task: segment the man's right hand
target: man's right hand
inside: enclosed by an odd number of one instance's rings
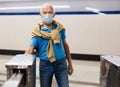
[[[34,52],[34,48],[35,47],[32,46],[28,47],[28,48],[25,52],[25,54],[33,54]]]

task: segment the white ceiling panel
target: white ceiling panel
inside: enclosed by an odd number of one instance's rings
[[[50,3],[54,5],[55,6],[67,6],[70,8],[56,8],[56,11],[63,11],[61,12],[68,11],[87,11],[89,10],[85,8],[99,9],[97,10],[102,11],[112,11],[110,10],[115,11],[120,11],[120,0],[0,0],[0,12],[22,12],[20,11],[25,12],[38,12],[40,8],[39,8],[42,4],[46,3]]]

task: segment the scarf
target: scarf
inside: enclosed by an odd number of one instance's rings
[[[51,30],[51,33],[46,33],[48,32],[42,31],[40,30],[40,26],[44,25],[43,24],[43,22],[41,22],[34,28],[32,33],[32,37],[38,36],[46,39],[50,39],[49,40],[47,48],[47,55],[51,63],[56,61],[54,50],[53,46],[53,42],[54,44],[59,43],[60,43],[60,37],[59,33],[63,28],[63,27],[59,22],[53,21],[53,24],[57,25],[57,28],[55,30]]]

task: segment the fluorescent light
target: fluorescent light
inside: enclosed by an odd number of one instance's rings
[[[70,8],[70,5],[63,5],[59,6],[61,5],[55,5],[57,6],[53,5],[54,8]]]
[[[34,7],[8,7],[0,8],[0,10],[14,10],[17,9],[15,10],[20,9],[35,9],[42,8],[40,6],[36,6]]]
[[[100,11],[98,9],[86,7],[86,10],[89,10],[97,13],[98,12]]]
[[[106,14],[98,12],[100,13],[97,14],[102,15],[106,15]]]
[[[106,15],[103,13],[101,13],[99,9],[87,7],[85,9],[99,14],[102,15]]]
[[[0,10],[14,10],[27,9],[40,9],[42,7],[40,6],[34,6],[32,7],[8,7],[0,8]],[[52,7],[57,8],[70,8],[70,6],[68,5],[55,5]]]

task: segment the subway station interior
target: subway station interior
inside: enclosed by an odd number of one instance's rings
[[[43,5],[47,3],[48,5],[52,5],[54,9],[55,14],[54,19],[59,22],[64,26],[65,32],[65,39],[69,46],[70,54],[73,67],[73,71],[72,75],[68,75],[68,81],[69,87],[120,87],[120,33],[119,35],[120,29],[120,0],[0,0],[0,87],[41,87],[39,71],[40,61],[40,55],[35,52],[31,54],[25,54],[26,50],[31,44],[33,30],[38,23],[42,20],[40,12]],[[54,74],[51,87],[59,87],[56,78]],[[62,52],[57,54],[57,55],[61,55]],[[62,87],[67,87],[65,86],[59,86]],[[57,49],[59,50],[63,48]],[[69,64],[67,61],[67,65]]]

